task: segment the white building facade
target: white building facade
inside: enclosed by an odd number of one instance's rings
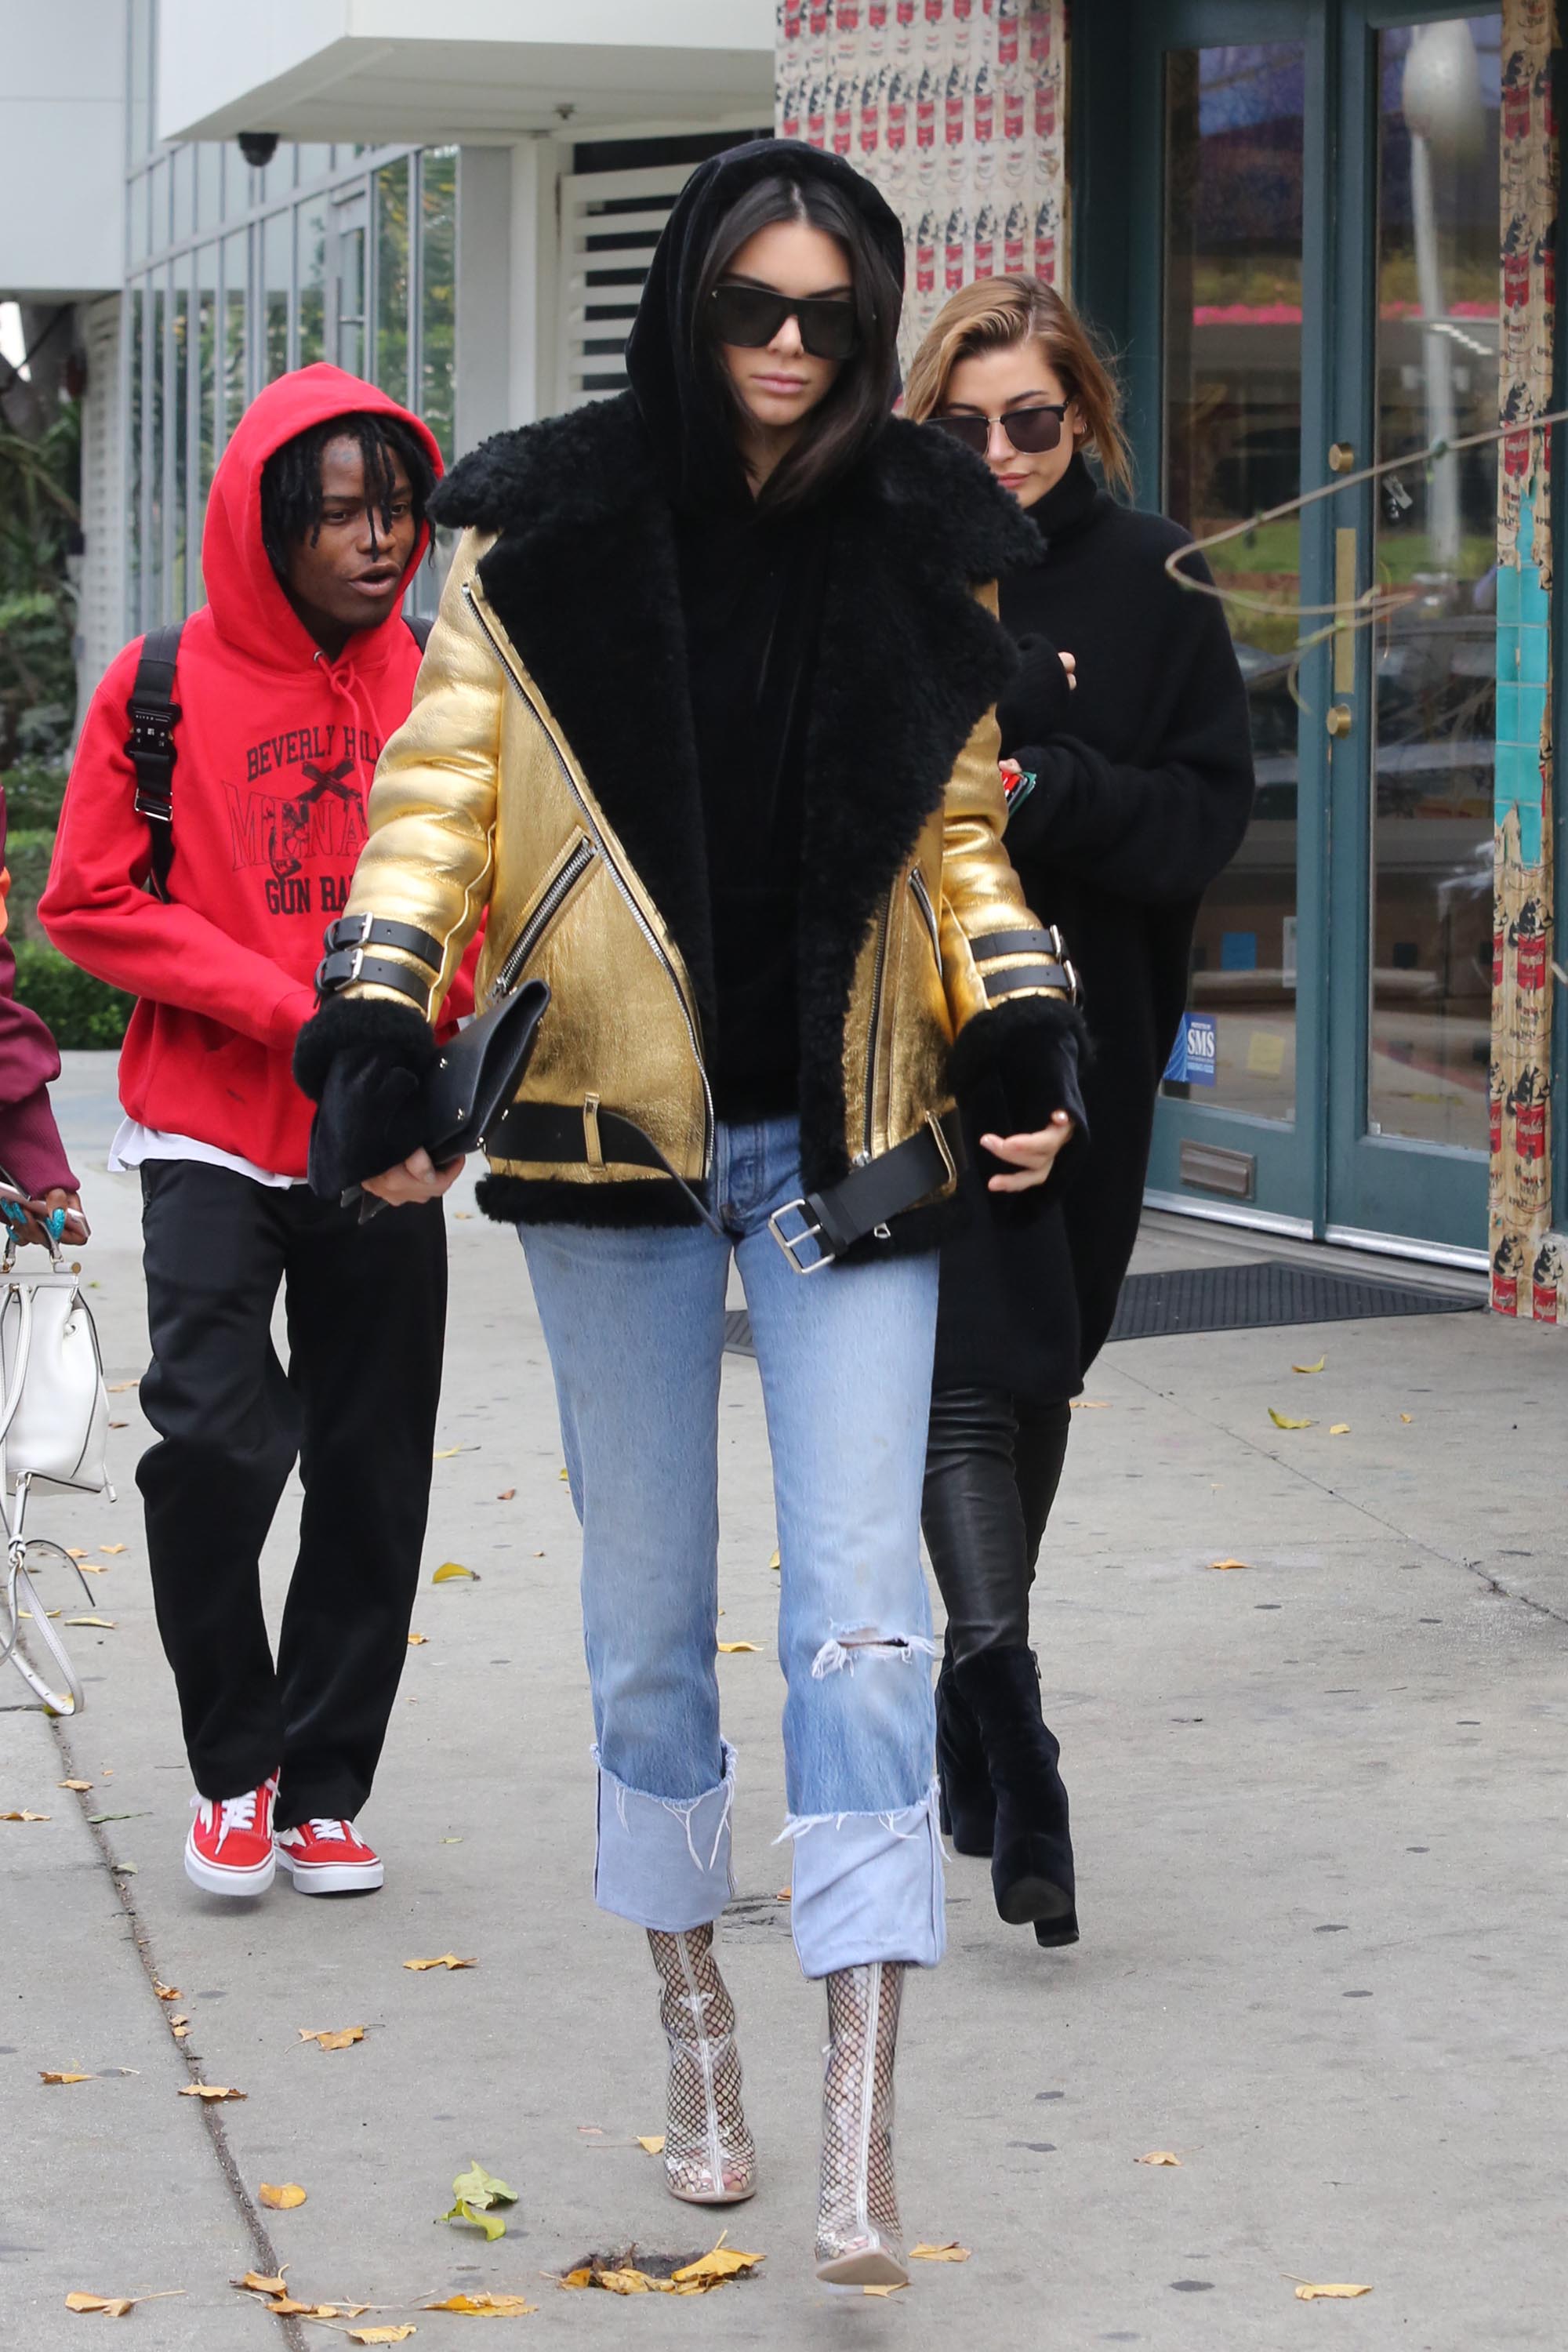
[[[84,698],[124,639],[201,603],[200,533],[214,469],[239,415],[263,385],[285,371],[325,358],[370,379],[427,419],[449,459],[492,432],[618,387],[623,342],[658,226],[695,161],[773,121],[773,10],[769,0],[448,0],[437,16],[405,0],[270,0],[263,11],[216,10],[205,0],[73,0],[51,16],[0,0],[8,88],[0,101],[0,301],[18,301],[26,335],[68,333],[84,388],[79,666]]]

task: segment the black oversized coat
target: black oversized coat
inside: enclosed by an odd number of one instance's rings
[[[1079,686],[1069,696],[1049,663],[1026,663],[1036,685],[1002,704],[1003,750],[1037,780],[1011,817],[1005,843],[1036,912],[1060,926],[1080,975],[1091,1053],[1082,1083],[1090,1139],[1084,1158],[1041,1195],[998,1197],[984,1191],[982,1162],[964,1180],[965,1219],[945,1244],[936,1369],[939,1385],[987,1385],[1048,1402],[1073,1395],[1108,1335],[1138,1230],[1158,1086],[1185,1007],[1191,940],[1201,894],[1234,856],[1247,824],[1254,786],[1246,692],[1219,603],[1175,585],[1164,560],[1188,535],[1163,518],[1116,505],[1076,457],[1063,480],[1029,511],[1048,542],[1044,559],[1001,582],[1001,617],[1016,640],[1042,639],[1076,657]]]

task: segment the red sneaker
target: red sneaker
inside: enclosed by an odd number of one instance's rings
[[[307,1894],[330,1894],[376,1890],[384,1885],[384,1869],[379,1856],[358,1836],[351,1821],[319,1817],[276,1833],[277,1860],[292,1876],[296,1891]]]
[[[265,1894],[273,1883],[276,1864],[272,1821],[278,1778],[276,1773],[256,1789],[237,1796],[216,1801],[198,1796],[192,1800],[196,1817],[188,1833],[184,1854],[187,1877],[202,1890],[224,1895],[247,1897]]]

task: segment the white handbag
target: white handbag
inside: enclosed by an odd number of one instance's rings
[[[9,1510],[0,1499],[6,1547],[5,1603],[9,1621],[0,1620],[0,1665],[9,1657],[50,1712],[66,1715],[81,1711],[82,1688],[27,1571],[30,1552],[50,1552],[76,1572],[90,1602],[91,1591],[68,1553],[50,1539],[27,1538],[23,1530],[27,1501],[34,1486],[114,1495],[107,1473],[108,1408],[97,1330],[76,1274],[53,1255],[49,1269],[36,1273],[16,1268],[8,1251],[0,1270],[0,1433],[4,1496],[15,1498]],[[47,1653],[63,1679],[64,1691],[57,1690],[26,1656],[20,1637],[23,1622],[30,1623],[30,1640]]]

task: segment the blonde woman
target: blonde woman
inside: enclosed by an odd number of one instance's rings
[[[1037,1665],[1029,1646],[1029,1587],[1066,1453],[1070,1400],[1108,1335],[1137,1232],[1157,1088],[1185,1005],[1191,940],[1200,895],[1235,854],[1249,818],[1253,776],[1246,694],[1220,605],[1174,584],[1163,564],[1187,534],[1110,496],[1131,486],[1117,384],[1089,331],[1057,290],[1026,276],[972,284],[944,307],[910,369],[906,412],[972,447],[1040,528],[1047,552],[1000,581],[1000,616],[1020,649],[1021,667],[996,710],[1011,799],[1006,844],[1031,906],[1061,929],[1081,978],[1093,1056],[1083,1076],[1089,1160],[1067,1192],[1012,1201],[982,1147],[964,1182],[974,1213],[944,1246],[923,1526],[949,1617],[937,1701],[944,1812],[959,1852],[991,1855],[998,1911],[1050,1947],[1078,1939],[1073,1860],[1057,1741],[1042,1719]]]

